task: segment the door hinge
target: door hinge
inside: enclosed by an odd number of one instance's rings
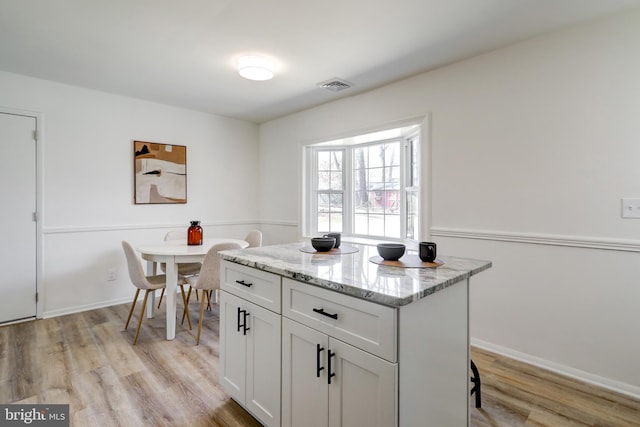
[[[38,142],[38,132],[37,130],[33,130],[33,137],[34,141]]]
[[[39,298],[39,294],[40,293],[36,292],[35,297],[36,304],[38,302]]]
[[[33,212],[33,221],[36,222],[39,220],[39,214],[36,210],[36,212]]]

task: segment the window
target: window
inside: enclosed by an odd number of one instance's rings
[[[306,184],[305,201],[308,207],[306,218],[306,230],[309,235],[331,232],[341,232],[347,235],[362,237],[418,240],[419,224],[419,158],[419,145],[420,126],[414,125],[400,128],[307,146],[305,159],[310,178]]]
[[[318,151],[316,156],[317,160],[316,166],[317,170],[317,224],[318,230],[329,232],[343,232],[343,224],[344,185],[343,172],[343,152],[336,150],[329,150],[327,151]]]

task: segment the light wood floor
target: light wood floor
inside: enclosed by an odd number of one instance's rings
[[[0,327],[0,403],[69,403],[72,426],[259,426],[257,422],[226,396],[218,384],[218,307],[207,313],[200,346],[195,346],[195,332],[178,325],[175,341],[165,341],[165,317],[161,310],[154,319],[144,319],[137,346],[131,346],[136,324],[123,331],[129,305],[121,305],[71,315]],[[471,408],[472,426],[640,426],[640,402],[543,371],[525,364],[474,349],[471,354],[481,373],[483,398],[482,409]],[[197,314],[197,303],[193,302],[190,309]]]
[[[626,396],[596,387],[517,361],[478,349],[472,348],[471,357],[479,369],[482,383],[482,409],[471,408],[471,425],[475,427],[494,426],[573,426],[616,427],[621,426],[640,427],[640,401],[632,399]]]

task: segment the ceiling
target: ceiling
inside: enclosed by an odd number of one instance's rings
[[[640,6],[639,0],[208,0],[0,0],[0,70],[21,74],[260,123],[346,96],[350,96],[403,78],[572,24]],[[276,76],[272,80],[260,82],[245,80],[236,73],[236,61],[241,54],[261,54],[272,58],[276,65]],[[338,92],[319,88],[317,84],[337,77],[352,83],[354,87]]]

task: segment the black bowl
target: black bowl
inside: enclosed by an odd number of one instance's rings
[[[334,247],[336,239],[331,237],[317,237],[311,239],[311,246],[319,252],[326,252],[330,251]]]
[[[377,245],[377,249],[380,256],[385,260],[391,261],[395,261],[404,255],[406,249],[404,244],[394,243],[382,243]]]

